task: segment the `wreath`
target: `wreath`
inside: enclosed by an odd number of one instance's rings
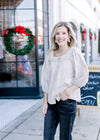
[[[82,41],[85,40],[86,29],[85,28],[83,24],[81,24],[80,29],[82,40]]]
[[[92,42],[93,39],[93,34],[90,28],[89,31],[89,37]]]
[[[36,38],[33,34],[32,36],[32,33],[29,28],[26,28],[22,26],[15,26],[17,27],[9,28],[4,31],[2,36],[4,37],[4,41],[5,47],[8,52],[18,56],[18,55],[21,56],[28,54],[32,51],[34,44],[36,44]],[[28,41],[27,42],[28,44],[23,47],[25,48],[19,49],[15,48],[13,45],[13,43],[12,38],[15,33],[16,35],[16,33],[20,34],[22,37],[22,34],[26,34],[24,35],[28,36]]]

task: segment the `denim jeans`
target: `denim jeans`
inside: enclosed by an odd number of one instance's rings
[[[48,108],[47,113],[44,120],[44,140],[54,140],[54,138],[58,124],[60,124],[60,133],[59,138],[60,136],[59,140],[72,140],[72,135],[71,135],[73,127],[73,125],[75,118],[77,110],[77,105],[76,101],[68,99],[64,101],[60,100],[59,102],[57,101],[56,100],[56,104],[52,105],[48,104]]]

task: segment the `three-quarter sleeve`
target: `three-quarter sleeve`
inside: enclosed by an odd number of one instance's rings
[[[77,48],[75,48],[74,57],[74,64],[75,70],[74,68],[75,72],[74,79],[73,78],[72,85],[75,85],[81,88],[81,87],[85,86],[85,85],[88,81],[89,76],[89,72],[88,67],[84,59],[84,58],[81,53],[79,49]]]
[[[48,93],[48,89],[49,79],[49,59],[47,55],[46,55],[43,66],[42,67],[41,80],[41,84],[43,92],[44,92]]]

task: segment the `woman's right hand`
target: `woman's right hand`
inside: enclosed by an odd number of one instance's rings
[[[45,116],[47,112],[48,106],[47,102],[43,102],[42,109],[42,113],[44,117],[45,117]]]

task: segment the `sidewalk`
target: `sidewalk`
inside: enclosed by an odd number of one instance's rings
[[[25,100],[9,100],[11,99],[7,100],[4,100],[0,99],[0,140],[4,138],[5,137],[10,133],[18,126],[23,122],[31,115],[31,110],[32,112],[32,113],[37,110],[37,108],[41,105],[42,101],[42,99],[39,99],[35,100],[37,99]]]
[[[41,107],[42,101],[41,99],[38,103],[32,106],[26,111],[23,113],[18,117],[6,126],[1,129],[0,134],[0,140],[36,140],[43,140],[43,117],[41,111]],[[80,111],[80,116],[76,118],[76,124],[74,125],[73,134],[73,140],[96,140],[100,140],[100,134],[99,130],[100,126],[100,109],[88,108],[81,108]],[[55,140],[59,140],[59,126],[57,129],[56,138]],[[98,139],[97,138],[98,136]]]
[[[1,129],[10,122],[17,118],[19,116],[24,112],[26,111],[31,107],[38,103],[40,100],[34,100],[36,99],[32,100],[16,100],[6,99],[8,100],[4,99],[6,100],[0,99],[0,129]]]

